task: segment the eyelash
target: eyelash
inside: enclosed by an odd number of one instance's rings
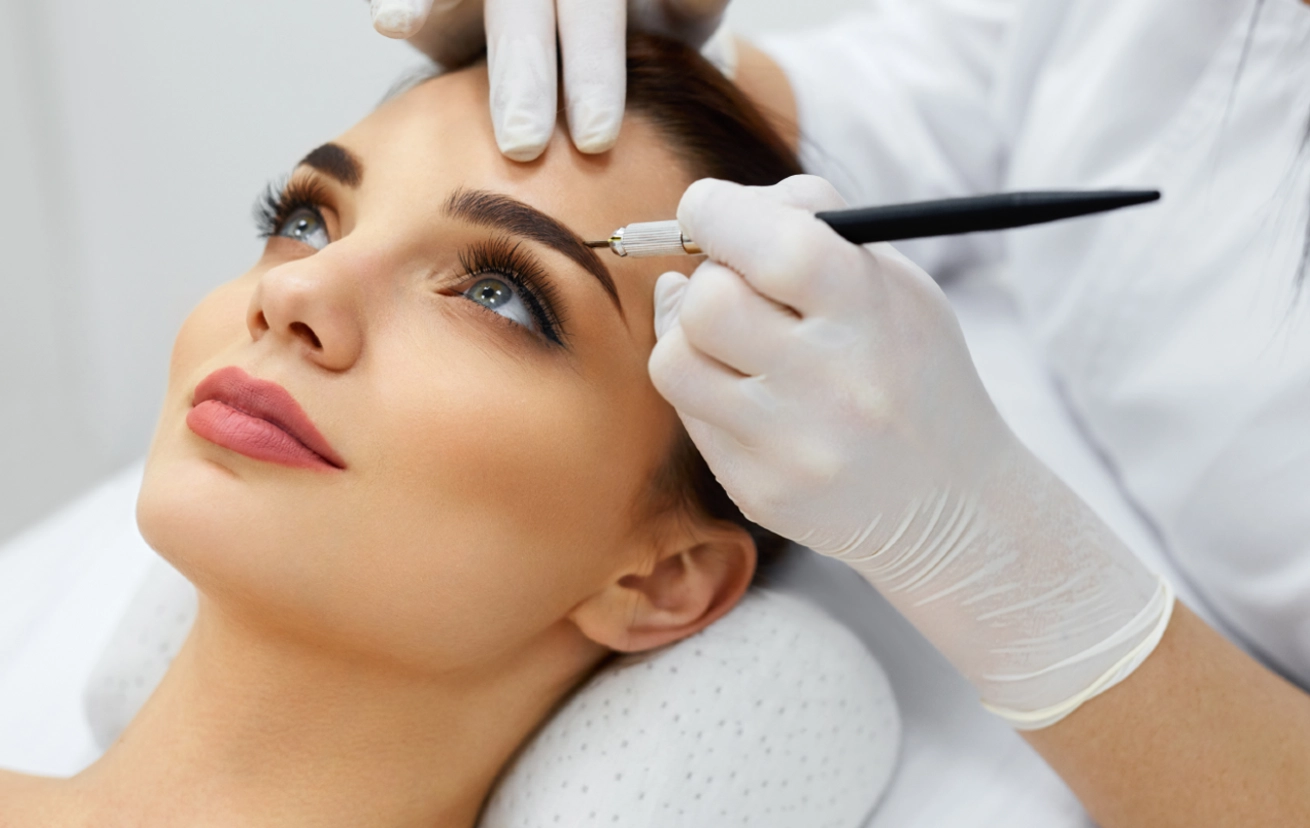
[[[459,260],[466,279],[491,274],[504,278],[521,291],[523,299],[538,324],[542,335],[553,344],[564,346],[564,323],[558,311],[558,289],[535,262],[521,250],[519,244],[504,238],[494,238],[473,245],[460,253]],[[517,323],[491,311],[485,311],[508,324],[521,328]]]
[[[287,182],[272,181],[268,184],[254,206],[254,217],[259,237],[265,239],[275,236],[289,217],[298,210],[305,209],[313,212],[320,222],[324,222],[321,207],[326,201],[326,192],[322,185],[311,179],[298,179]]]
[[[544,338],[556,345],[564,345],[564,322],[558,310],[558,290],[538,265],[513,242],[504,238],[494,238],[474,245],[460,253],[459,259],[465,280],[490,274],[502,277],[519,289]],[[276,236],[289,217],[299,209],[310,210],[323,223],[321,207],[326,201],[326,192],[322,185],[312,179],[298,179],[287,182],[271,181],[257,201],[253,212],[259,237],[266,239]],[[486,312],[505,323],[520,328],[519,324],[487,309]]]

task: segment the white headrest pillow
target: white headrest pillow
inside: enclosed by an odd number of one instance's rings
[[[891,777],[900,741],[900,720],[888,681],[875,660],[851,632],[823,612],[794,597],[755,588],[733,611],[700,634],[658,651],[615,659],[571,696],[527,744],[496,787],[480,822],[480,828],[523,828],[586,824],[655,827],[727,825],[855,828],[865,822]],[[149,696],[187,634],[196,609],[194,588],[161,560],[148,575],[92,675],[86,691],[86,711],[97,742],[107,748]]]

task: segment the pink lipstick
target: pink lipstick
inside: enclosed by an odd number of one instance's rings
[[[318,430],[291,394],[278,384],[254,378],[235,365],[216,370],[198,384],[194,392],[192,407],[185,420],[195,434],[215,444],[251,458],[298,468],[345,469],[345,463]]]

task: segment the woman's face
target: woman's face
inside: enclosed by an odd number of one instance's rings
[[[640,515],[651,479],[667,455],[677,418],[647,380],[646,363],[652,344],[652,284],[671,260],[631,261],[579,248],[577,238],[605,238],[618,224],[671,217],[689,178],[647,124],[630,119],[616,150],[601,157],[580,155],[561,134],[540,161],[524,166],[498,154],[488,117],[486,72],[472,69],[430,81],[387,103],[294,171],[289,202],[274,210],[267,247],[251,271],[214,291],[188,317],[176,340],[167,395],[149,459],[138,515],[146,538],[211,597],[226,596],[295,630],[410,663],[438,666],[486,661],[531,641],[608,581],[652,554],[654,530]],[[337,467],[312,454],[279,449],[230,409],[192,406],[203,379],[230,366],[289,391],[335,453]],[[265,450],[282,461],[252,458]]]

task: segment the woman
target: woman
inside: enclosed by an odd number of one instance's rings
[[[811,217],[844,201],[819,182],[761,193],[719,183],[696,184],[682,201],[678,218],[713,260],[688,283],[677,274],[660,281],[653,375],[732,496],[764,525],[854,564],[971,680],[991,709],[1022,730],[1103,825],[1310,824],[1310,567],[1310,441],[1310,331],[1304,303],[1310,216],[1310,5],[1300,0],[1035,0],[882,0],[840,25],[742,50],[738,81],[798,126],[813,154],[806,165],[864,203],[1013,189],[1150,185],[1166,193],[1157,208],[1011,234],[906,244],[905,251],[935,277],[1001,266],[1074,411],[1200,596],[1213,625],[1173,602],[1170,591],[1000,423],[971,366],[948,308],[923,271],[886,249],[857,251]],[[622,107],[613,26],[631,6],[640,26],[670,26],[694,40],[723,10],[724,0],[485,1],[502,149],[518,158],[541,151],[541,118],[524,92],[552,59],[557,8],[567,107],[576,117],[579,145],[602,150]],[[381,15],[401,3],[376,0],[382,25],[431,49],[466,43],[469,1],[442,5],[443,15]],[[498,48],[528,40],[540,48],[519,48],[497,66]],[[1234,647],[1215,627],[1260,656],[1263,664]]]
[[[312,151],[259,212],[267,247],[255,268],[203,299],[177,335],[168,390],[138,503],[142,533],[202,594],[196,626],[161,686],[118,742],[87,771],[67,781],[0,773],[0,822],[7,826],[114,824],[472,825],[492,781],[525,737],[607,654],[655,648],[699,631],[732,608],[779,540],[747,522],[718,489],[645,372],[654,337],[650,296],[657,265],[601,259],[579,242],[608,232],[617,221],[665,217],[690,181],[706,174],[764,185],[795,172],[796,161],[749,103],[696,53],[664,41],[640,40],[632,48],[630,87],[634,108],[623,143],[605,159],[570,153],[565,136],[551,158],[529,168],[502,159],[491,141],[486,70],[479,67],[429,80],[392,99],[339,138]]]

